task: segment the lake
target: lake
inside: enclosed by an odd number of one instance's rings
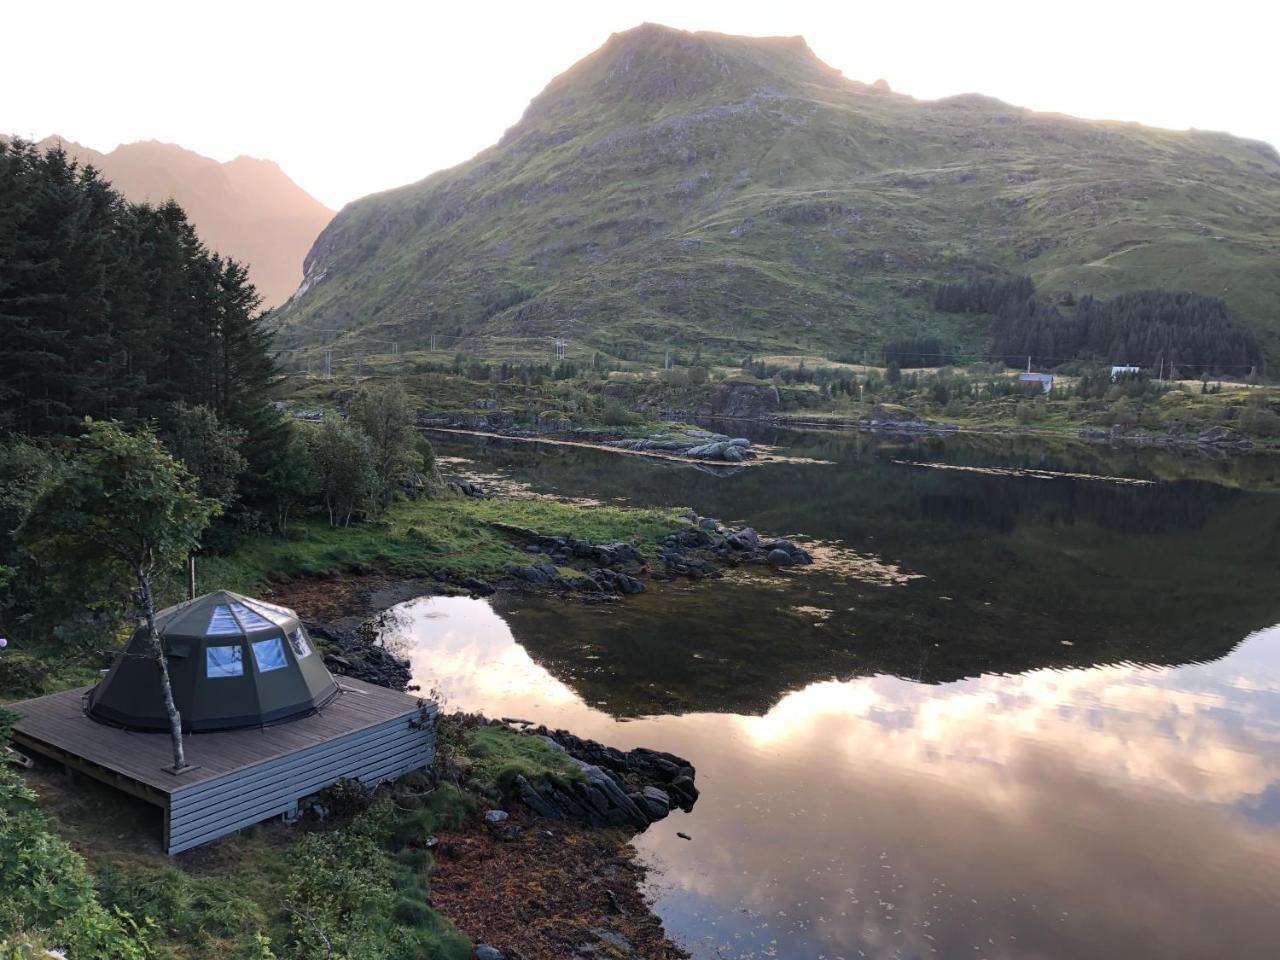
[[[1200,958],[1274,956],[1280,934],[1280,463],[1269,459],[1217,460],[1172,452],[1053,447],[1020,438],[954,438],[898,442],[843,433],[763,431],[752,438],[820,463],[787,463],[718,472],[583,449],[448,437],[437,450],[482,482],[573,499],[693,507],[701,514],[814,544],[816,567],[779,572],[747,567],[716,581],[662,585],[619,603],[594,605],[548,598],[424,598],[395,608],[384,636],[412,656],[416,680],[455,707],[560,726],[622,748],[644,745],[692,760],[702,796],[691,814],[676,813],[634,840],[650,867],[653,901],[669,932],[699,958]]]

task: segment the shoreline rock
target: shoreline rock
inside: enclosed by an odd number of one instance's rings
[[[525,736],[535,736],[557,751],[563,752],[583,776],[582,780],[545,781],[535,784],[518,774],[513,780],[514,795],[535,814],[548,819],[577,822],[588,826],[630,827],[642,831],[677,808],[690,813],[700,794],[695,784],[696,770],[690,762],[673,754],[642,748],[622,751],[560,729],[552,730],[542,725],[530,728],[518,721],[489,720],[490,725],[503,726]]]

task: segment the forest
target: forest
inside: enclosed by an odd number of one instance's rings
[[[1077,360],[1179,370],[1190,376],[1211,375],[1245,377],[1261,368],[1264,357],[1258,340],[1232,317],[1222,299],[1188,291],[1146,290],[1122,294],[1107,300],[1067,295],[1051,303],[1039,295],[1028,277],[996,278],[985,277],[960,284],[942,284],[935,290],[933,306],[942,312],[992,315],[991,350],[994,357],[1016,366],[1030,358],[1033,366],[1050,367]]]
[[[293,512],[311,511],[338,527],[382,512],[401,491],[425,492],[436,479],[430,447],[412,429],[413,410],[401,389],[364,390],[351,399],[348,418],[300,428],[272,403],[268,393],[279,378],[266,317],[243,265],[213,253],[202,243],[181,207],[171,201],[157,206],[129,203],[90,167],[80,167],[58,147],[43,151],[18,141],[0,145],[0,320],[7,334],[0,342],[0,500],[0,635],[44,642],[76,633],[110,635],[101,617],[119,622],[128,592],[116,579],[79,575],[69,558],[86,552],[65,549],[43,564],[32,540],[69,501],[89,488],[109,494],[110,484],[138,478],[119,467],[127,454],[159,475],[176,477],[175,503],[189,477],[212,522],[199,533],[201,550],[219,552],[250,535],[283,533]]]

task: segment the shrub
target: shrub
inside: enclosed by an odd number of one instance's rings
[[[8,952],[10,937],[15,937],[15,953],[47,947],[63,949],[72,957],[99,960],[143,960],[150,955],[149,943],[152,924],[135,922],[126,912],[107,910],[98,899],[96,887],[82,858],[67,843],[53,833],[38,808],[36,796],[6,766],[0,765],[0,890],[0,946]],[[0,747],[8,737],[6,724]]]
[[[1272,437],[1280,435],[1280,416],[1266,409],[1254,406],[1247,406],[1239,413],[1239,428],[1246,433],[1261,437]]]
[[[638,420],[637,416],[629,410],[619,401],[611,398],[606,404],[601,415],[601,422],[605,425],[619,427],[632,425]]]

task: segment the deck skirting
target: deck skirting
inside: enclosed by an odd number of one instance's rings
[[[14,729],[14,743],[160,806],[164,812],[164,850],[173,855],[297,809],[298,801],[346,777],[370,786],[431,765],[434,760],[436,706],[405,694],[343,677],[343,695],[314,716],[266,728],[196,734],[185,739],[189,771],[176,775],[170,772],[169,738],[162,734],[134,733],[94,722],[80,708],[81,688],[9,705],[21,717]]]

